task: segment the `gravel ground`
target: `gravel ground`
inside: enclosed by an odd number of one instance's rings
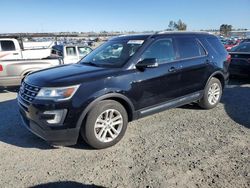
[[[130,123],[124,138],[116,145],[110,148],[102,150],[93,150],[82,142],[75,146],[53,148],[21,126],[16,99],[16,92],[1,90],[0,95],[0,187],[93,187],[97,186],[106,187],[223,187],[227,188],[250,187],[250,82],[242,80],[232,80],[225,90],[221,103],[213,110],[202,110],[195,105],[187,105],[183,107],[173,109]]]

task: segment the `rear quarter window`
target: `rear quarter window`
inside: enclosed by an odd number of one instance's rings
[[[191,58],[198,57],[206,55],[206,51],[204,49],[201,45],[196,38],[192,37],[179,37],[175,39],[178,47],[179,57],[181,59]]]
[[[15,51],[15,49],[16,51],[15,46],[13,41],[1,41],[0,43],[1,47],[1,51]]]
[[[210,37],[206,38],[206,40],[209,45],[213,50],[215,53],[220,54],[225,54],[227,53],[223,45],[218,38],[214,37]]]

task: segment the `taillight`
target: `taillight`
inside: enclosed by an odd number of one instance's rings
[[[227,56],[227,60],[226,60],[229,64],[231,61],[231,55],[229,53]]]
[[[0,71],[3,71],[3,68],[1,64],[0,67]]]

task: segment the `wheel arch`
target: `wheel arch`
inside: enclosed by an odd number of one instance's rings
[[[128,120],[129,122],[135,119],[135,112],[133,103],[125,96],[121,94],[117,93],[108,93],[110,94],[106,94],[97,98],[88,105],[83,111],[77,122],[77,128],[79,128],[80,129],[89,111],[99,102],[105,100],[113,100],[118,102],[124,107],[127,112],[128,116]]]
[[[221,71],[217,71],[212,74],[210,76],[206,83],[206,84],[205,88],[211,79],[212,77],[213,79],[213,77],[218,79],[221,83],[223,90],[224,88],[226,83],[225,82],[226,80],[222,72]]]

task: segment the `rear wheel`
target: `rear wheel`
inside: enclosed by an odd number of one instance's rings
[[[81,130],[81,134],[84,140],[91,146],[95,148],[100,149],[112,146],[119,142],[124,135],[127,127],[128,121],[128,116],[126,111],[124,107],[119,103],[115,101],[111,100],[105,100],[100,102],[91,109],[87,116],[86,122],[83,126]]]
[[[205,109],[210,109],[216,107],[218,103],[219,103],[222,95],[222,86],[220,80],[217,80],[219,79],[212,77],[214,78],[211,78],[207,85],[205,89],[204,94],[201,100],[198,102],[199,106]]]

